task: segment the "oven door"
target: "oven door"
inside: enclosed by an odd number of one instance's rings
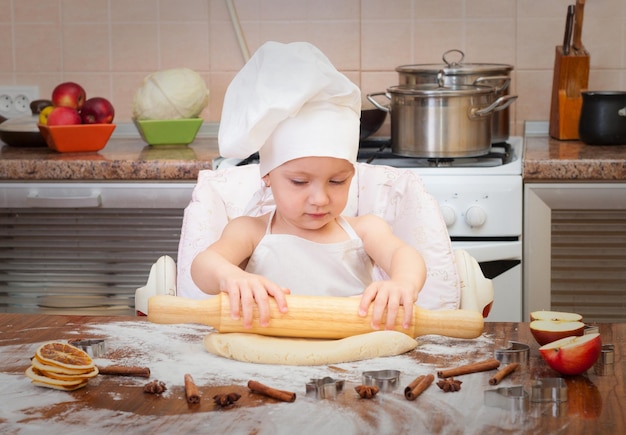
[[[492,280],[494,288],[494,302],[489,315],[485,321],[496,321],[519,322],[523,321],[522,316],[522,244],[521,240],[505,241],[488,241],[452,241],[453,248],[464,249],[478,262],[485,277]]]

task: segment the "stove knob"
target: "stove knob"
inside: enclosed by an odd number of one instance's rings
[[[456,221],[456,214],[453,208],[447,205],[442,205],[444,206],[440,206],[440,209],[445,223],[448,228],[452,226]]]
[[[479,206],[472,206],[467,209],[465,216],[465,220],[468,225],[473,228],[480,227],[486,222],[487,216],[484,210]]]

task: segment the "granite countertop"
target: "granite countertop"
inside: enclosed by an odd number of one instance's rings
[[[622,145],[603,146],[587,145],[579,141],[562,141],[543,136],[525,136],[524,141],[525,147],[523,165],[523,176],[524,182],[626,182],[626,144]]]
[[[117,138],[113,137],[102,150],[97,152],[77,153],[60,153],[45,147],[15,147],[6,145],[0,142],[0,180],[46,180],[191,180],[195,180],[200,170],[212,168],[212,161],[219,155],[216,138],[198,138],[188,146],[176,145],[149,146],[139,138]]]
[[[212,168],[212,160],[218,156],[217,139],[213,136],[197,137],[193,143],[187,146],[149,146],[139,137],[114,137],[101,151],[93,153],[60,153],[44,147],[35,148],[13,147],[0,143],[0,181],[109,180],[153,180],[172,181],[195,180],[200,170]],[[577,141],[561,141],[550,138],[546,135],[527,135],[524,139],[525,148],[523,166],[523,177],[525,182],[626,182],[626,145],[608,146],[590,146]]]

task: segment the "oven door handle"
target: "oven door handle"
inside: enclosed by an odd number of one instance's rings
[[[26,199],[26,203],[27,207],[36,208],[97,208],[102,206],[102,200],[100,192],[92,192],[88,195],[70,196],[50,196],[42,195],[37,192],[30,192]]]

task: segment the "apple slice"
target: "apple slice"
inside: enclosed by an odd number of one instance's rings
[[[551,368],[564,375],[577,375],[583,373],[594,365],[601,353],[602,344],[599,332],[580,336],[576,336],[566,337],[542,346],[538,349],[541,355]]]
[[[582,315],[575,313],[555,311],[545,310],[538,310],[530,313],[530,321],[539,320],[566,321],[573,322],[582,320]]]
[[[585,323],[578,321],[564,321],[542,320],[535,320],[530,323],[530,330],[537,343],[544,345],[563,338],[571,336],[580,336],[584,334]]]

